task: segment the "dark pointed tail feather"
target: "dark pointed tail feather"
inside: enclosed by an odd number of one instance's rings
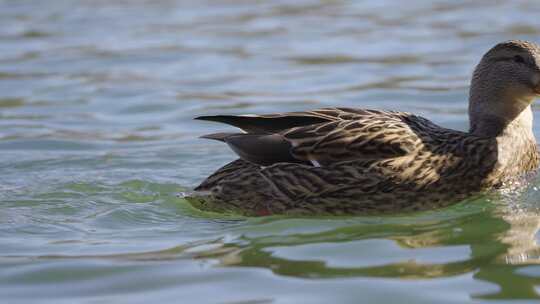
[[[278,115],[259,116],[242,116],[226,115],[204,116],[195,117],[196,120],[201,120],[219,122],[231,125],[241,129],[248,133],[257,133],[261,134],[276,133],[283,130],[295,127],[319,123],[327,121],[328,120],[320,117],[309,116],[297,114],[295,115],[286,115],[282,116]]]
[[[201,138],[211,139],[227,143],[230,148],[242,159],[258,165],[267,166],[279,162],[302,162],[294,158],[290,151],[292,145],[279,134],[256,134],[234,133],[215,133],[202,136]]]
[[[226,142],[226,138],[231,136],[241,134],[239,133],[229,133],[223,132],[221,133],[216,133],[200,136],[200,138],[207,139],[215,140],[223,142]]]
[[[259,165],[266,166],[279,162],[295,162],[297,161],[290,152],[291,144],[280,135],[276,134],[271,135],[265,134],[240,134],[228,137],[227,137],[225,141],[233,151],[243,159]]]

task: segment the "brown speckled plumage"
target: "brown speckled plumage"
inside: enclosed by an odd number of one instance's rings
[[[476,69],[471,83],[469,112],[471,121],[470,133],[443,128],[424,118],[408,113],[387,111],[334,108],[280,114],[241,116],[205,116],[198,119],[228,123],[241,129],[246,133],[224,133],[212,134],[204,137],[226,142],[241,158],[223,167],[206,179],[188,200],[200,209],[236,212],[249,215],[286,214],[372,214],[422,210],[450,205],[480,191],[496,187],[509,180],[536,169],[539,163],[536,141],[532,132],[532,114],[530,105],[540,89],[540,48],[533,43],[522,41],[509,41],[497,45],[484,55]]]

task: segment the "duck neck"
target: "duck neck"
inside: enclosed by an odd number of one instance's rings
[[[503,171],[515,175],[531,170],[538,166],[538,155],[536,143],[532,128],[533,122],[533,116],[530,104],[532,103],[534,96],[520,100],[512,99],[474,99],[477,95],[471,94],[469,110],[470,122],[470,133],[474,135],[482,137],[493,138],[497,145],[498,161]]]
[[[470,133],[479,136],[486,137],[517,136],[521,138],[527,137],[534,140],[532,129],[533,116],[530,104],[531,105],[536,96],[534,94],[510,87],[503,82],[500,78],[495,77],[488,71],[484,71],[481,64],[476,69],[472,80],[469,95],[469,105]]]
[[[474,111],[470,111],[470,133],[482,137],[512,137],[529,139],[535,142],[535,139],[532,128],[533,122],[533,114],[530,105],[527,105],[524,110],[511,120],[504,119],[496,115],[488,114],[479,115],[478,113],[474,113]]]
[[[497,172],[507,177],[514,177],[536,169],[539,164],[539,156],[535,138],[532,129],[533,116],[530,104],[520,114],[509,122],[496,117],[490,116],[471,117],[471,133],[478,136],[492,138],[494,143],[496,144],[498,169]]]

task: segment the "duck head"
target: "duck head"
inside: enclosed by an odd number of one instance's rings
[[[471,83],[469,102],[470,132],[482,136],[498,136],[506,133],[511,129],[517,128],[527,130],[532,136],[532,113],[530,105],[540,93],[540,46],[532,42],[516,40],[511,40],[496,45],[485,54],[475,69]]]

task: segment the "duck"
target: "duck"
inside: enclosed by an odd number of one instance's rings
[[[539,154],[533,130],[533,114],[531,105],[540,92],[540,47],[534,42],[519,40],[500,42],[485,53],[474,70],[469,88],[469,131],[465,132],[442,127],[423,117],[407,112],[345,108],[322,108],[309,111],[259,115],[225,115],[201,116],[194,119],[222,123],[238,128],[241,132],[214,133],[201,137],[226,143],[240,157],[227,164],[208,177],[186,198],[193,206],[206,211],[239,213],[248,216],[285,215],[357,215],[392,214],[442,208],[492,189],[498,189],[525,174],[535,172],[539,165]]]

